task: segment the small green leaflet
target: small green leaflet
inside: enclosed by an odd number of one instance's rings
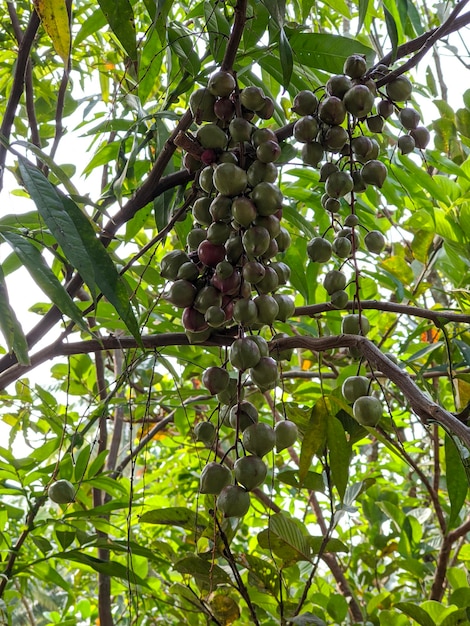
[[[20,365],[30,365],[27,342],[21,326],[17,319],[14,311],[9,302],[8,294],[3,271],[0,264],[0,329],[5,339],[9,351],[15,354]]]

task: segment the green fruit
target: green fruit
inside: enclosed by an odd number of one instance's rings
[[[198,331],[191,331],[186,329],[185,334],[188,340],[191,345],[203,343],[208,340],[211,334],[212,329],[206,325],[206,329]]]
[[[227,467],[216,462],[211,462],[205,466],[200,476],[200,483],[199,492],[205,494],[219,494],[223,488],[230,484],[232,477],[231,471]]]
[[[256,366],[260,361],[261,356],[258,348],[256,344],[245,337],[234,340],[230,350],[230,362],[234,368],[243,371],[249,368]]]
[[[263,92],[260,88],[254,86],[250,86],[241,90],[240,95],[240,100],[242,105],[247,109],[251,111],[257,111],[262,109],[265,105],[265,96]]]
[[[386,91],[387,95],[391,100],[395,102],[399,102],[407,100],[411,97],[412,91],[412,84],[407,77],[402,75],[398,77],[392,81],[386,84]]]
[[[188,256],[183,250],[172,250],[163,257],[161,261],[160,268],[160,273],[162,277],[171,280],[176,280],[178,272],[181,266],[186,263],[191,262]]]
[[[271,326],[276,318],[279,311],[279,307],[276,301],[272,296],[266,294],[262,294],[254,298],[254,301],[257,308],[258,314],[257,319],[258,323],[267,325]]]
[[[250,401],[243,401],[233,406],[230,410],[230,424],[235,430],[238,426],[239,431],[242,432],[250,426],[258,422],[258,412],[255,406]]]
[[[235,88],[236,85],[234,77],[229,72],[223,71],[216,71],[209,79],[208,86],[209,92],[215,96],[222,97],[226,97],[230,95]]]
[[[268,141],[272,141],[277,142],[277,136],[274,131],[268,128],[255,129],[251,137],[251,141],[254,148],[256,148],[261,144]]]
[[[342,318],[342,333],[347,334],[352,334],[357,335],[361,334],[365,336],[369,332],[370,328],[369,322],[367,318],[364,314],[349,314]]]
[[[343,101],[335,96],[329,96],[320,103],[318,110],[318,114],[322,122],[331,125],[341,125],[346,117],[346,109]]]
[[[295,423],[289,420],[285,420],[277,423],[274,430],[275,432],[276,449],[278,453],[279,452],[290,447],[297,441],[298,437],[298,429]]]
[[[267,141],[259,145],[256,150],[256,155],[257,159],[263,163],[270,163],[274,162],[278,160],[281,154],[281,149],[277,141]]]
[[[361,135],[353,138],[351,144],[353,152],[356,156],[364,158],[371,150],[373,145],[371,139],[363,135]]]
[[[375,160],[368,160],[363,166],[361,170],[362,179],[366,184],[370,184],[381,188],[386,179],[387,173],[387,168],[381,161]]]
[[[250,373],[250,377],[255,384],[263,390],[271,389],[275,387],[279,377],[278,367],[276,361],[271,357],[261,357],[257,365],[251,368]]]
[[[411,137],[414,139],[416,147],[419,149],[425,149],[428,144],[430,140],[430,134],[428,130],[424,127],[418,127],[411,130],[410,133]]]
[[[374,103],[374,95],[366,85],[359,84],[354,86],[344,95],[343,102],[346,109],[350,114],[359,119],[366,117],[372,110]]]
[[[213,167],[209,165],[202,170],[199,174],[198,179],[197,177],[197,182],[199,186],[205,193],[210,194],[214,191],[213,178],[213,171],[214,173]],[[203,198],[206,200],[211,200],[208,198]]]
[[[315,141],[308,143],[303,145],[301,153],[301,157],[304,164],[310,165],[314,167],[318,167],[319,163],[323,158],[324,154],[324,149],[321,143]]]
[[[367,233],[364,238],[364,243],[366,247],[369,251],[373,253],[378,254],[382,251],[385,246],[385,239],[383,235],[380,231],[374,230]]]
[[[278,305],[279,310],[276,316],[277,320],[285,322],[291,317],[292,317],[295,311],[295,304],[293,300],[290,296],[286,295],[279,294],[275,294],[273,297]]]
[[[276,439],[274,429],[270,426],[262,422],[259,422],[248,427],[243,433],[243,445],[246,450],[259,457],[262,457],[273,449],[275,444]]]
[[[316,139],[319,130],[318,123],[313,116],[308,115],[299,119],[295,124],[293,129],[293,133],[294,137],[298,142],[303,143],[308,143],[313,141]]]
[[[233,231],[232,227],[228,224],[223,222],[214,222],[207,228],[207,240],[214,244],[220,245],[225,243]]]
[[[318,182],[325,182],[329,175],[334,172],[339,171],[339,169],[337,165],[329,161],[324,163],[321,167],[320,172],[320,181]]]
[[[349,298],[348,293],[343,290],[339,290],[332,293],[330,297],[330,301],[332,306],[337,309],[341,309],[345,308],[348,302]]]
[[[214,95],[206,88],[200,88],[193,92],[190,97],[189,105],[191,112],[194,117],[197,124],[201,124],[201,122],[206,121],[211,122],[217,120],[214,110],[214,106],[216,99]]]
[[[302,116],[311,115],[315,114],[318,106],[318,99],[315,94],[311,91],[307,90],[303,90],[298,92],[293,101],[292,111]]]
[[[338,126],[330,126],[324,135],[322,141],[322,145],[326,147],[330,152],[337,152],[341,151],[349,139],[349,135],[345,128]]]
[[[383,131],[385,122],[383,118],[379,115],[374,115],[366,118],[367,126],[370,132],[375,133],[380,133]]]
[[[233,163],[222,163],[215,168],[213,175],[213,182],[215,187],[220,194],[231,197],[242,194],[246,188],[247,184],[247,176],[245,171]]]
[[[243,517],[248,512],[250,505],[250,497],[248,492],[243,488],[237,485],[227,485],[221,492],[217,498],[217,507],[224,515],[224,517]]]
[[[71,503],[75,501],[75,489],[72,483],[64,479],[60,479],[50,485],[48,489],[48,497],[54,502],[60,504],[64,504]]]
[[[344,226],[353,228],[359,224],[359,219],[356,214],[349,214],[346,218],[344,222]]]
[[[229,127],[229,132],[234,142],[245,142],[250,140],[254,127],[249,121],[243,118],[237,117],[230,122]]]
[[[397,143],[398,147],[402,154],[408,154],[412,152],[416,146],[414,138],[411,135],[407,134],[399,137]]]
[[[343,74],[340,74],[331,76],[327,82],[325,87],[327,93],[331,96],[335,96],[342,99],[348,90],[352,88],[352,83],[349,77]]]
[[[257,283],[257,288],[258,292],[264,294],[275,291],[279,285],[279,278],[277,273],[272,267],[268,266],[265,269],[265,274],[263,278]]]
[[[278,173],[276,166],[272,163],[264,163],[257,159],[250,165],[247,171],[247,178],[249,186],[254,187],[262,182],[274,183],[277,179]]]
[[[225,245],[226,255],[226,259],[230,262],[234,264],[238,263],[244,251],[243,248],[242,239],[237,233],[232,233]]]
[[[257,216],[254,222],[255,225],[264,227],[269,233],[272,239],[278,236],[280,232],[280,221],[274,214],[267,216]]]
[[[261,226],[252,226],[247,229],[243,235],[242,240],[243,247],[246,253],[249,258],[258,257],[268,250],[271,239],[268,230]]]
[[[278,186],[272,183],[266,182],[261,182],[252,189],[251,197],[255,204],[259,215],[266,216],[276,213],[282,206],[283,195]]]
[[[232,201],[231,211],[232,215],[236,222],[245,228],[248,228],[257,216],[256,206],[252,200],[245,196],[238,196]]]
[[[401,109],[398,116],[401,124],[405,129],[410,130],[417,128],[420,121],[420,114],[414,109],[410,107],[406,107]]]
[[[313,262],[317,262],[324,263],[330,260],[332,253],[332,247],[329,241],[323,238],[319,237],[314,237],[307,245],[307,252],[309,257]]]
[[[328,195],[334,198],[342,197],[351,192],[354,186],[353,180],[349,172],[343,171],[338,171],[330,174],[325,184],[325,190]]]
[[[238,381],[234,378],[230,378],[227,387],[220,392],[217,393],[217,398],[220,403],[227,405],[230,407],[237,403],[238,400],[239,390],[242,397],[244,394],[244,388],[238,389]],[[240,401],[242,398],[240,396]]]
[[[366,190],[368,185],[367,184],[364,180],[362,174],[361,170],[357,170],[352,173],[352,176],[354,184],[353,191],[356,193],[360,193]]]
[[[219,127],[215,124],[209,123],[199,127],[196,134],[197,139],[203,148],[208,149],[225,149],[227,142],[227,134]]]
[[[367,69],[367,65],[366,60],[364,55],[356,54],[348,56],[344,64],[343,70],[345,74],[351,78],[358,78],[362,77],[365,73]]]
[[[208,325],[212,328],[219,328],[224,325],[227,319],[224,309],[222,307],[214,306],[210,306],[204,314],[204,318]]]
[[[196,424],[194,428],[194,437],[196,441],[203,443],[208,446],[212,445],[215,439],[216,433],[216,429],[214,425],[210,422],[206,421],[201,421]]]
[[[378,103],[377,108],[377,113],[382,117],[386,119],[392,115],[394,110],[394,108],[393,103],[389,100],[382,100]]]
[[[279,284],[282,285],[286,284],[289,280],[291,273],[291,268],[285,263],[280,261],[271,263],[271,267],[275,270],[278,276],[279,280]]]
[[[198,250],[197,249],[201,242],[205,240],[207,232],[204,228],[194,228],[188,233],[187,237],[186,242],[190,251]]]
[[[164,294],[164,298],[176,307],[181,308],[191,307],[195,299],[197,293],[197,289],[190,281],[178,279],[170,287],[168,291]]]
[[[350,256],[352,249],[352,245],[350,240],[346,237],[336,237],[332,245],[332,249],[334,254],[340,258],[347,258]]]
[[[257,456],[247,456],[237,459],[234,465],[234,474],[237,481],[239,483],[247,490],[254,489],[263,483],[267,474],[267,465]]]
[[[233,308],[233,319],[239,324],[249,327],[256,323],[258,315],[258,311],[256,305],[252,299],[247,298],[243,298],[236,301]]]
[[[264,97],[264,104],[261,108],[256,111],[257,116],[264,120],[270,119],[274,115],[275,105],[274,100],[268,97]]]
[[[353,403],[360,397],[369,395],[370,380],[363,376],[350,376],[343,381],[342,388],[342,392],[343,396],[347,402]]]
[[[328,294],[330,295],[336,291],[342,290],[345,288],[347,281],[346,275],[342,271],[336,270],[330,270],[325,276],[323,281],[323,285]]]
[[[269,347],[267,341],[260,335],[250,335],[248,336],[250,340],[255,342],[257,345],[260,351],[260,353],[262,357],[269,356]]]
[[[291,238],[288,230],[281,226],[279,235],[275,238],[278,245],[278,251],[283,252],[287,250],[290,246],[291,242]]]
[[[383,414],[383,409],[382,402],[378,399],[372,396],[362,396],[355,401],[353,407],[353,414],[355,419],[362,425],[372,427],[376,426],[380,420]]]

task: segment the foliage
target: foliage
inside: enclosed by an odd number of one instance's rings
[[[1,623],[10,625],[159,624],[373,624],[379,626],[466,624],[470,621],[468,462],[470,435],[467,425],[470,396],[470,157],[470,90],[448,103],[439,52],[453,50],[448,36],[470,22],[462,3],[371,2],[367,0],[224,2],[98,0],[39,0],[33,4],[19,0],[4,3],[0,81],[0,185],[27,208],[0,216],[0,329],[2,333],[0,383],[5,440],[0,449]],[[220,403],[201,383],[204,370],[227,364],[236,331],[227,329],[190,344],[177,310],[165,297],[170,282],[159,274],[164,255],[184,248],[193,223],[190,207],[196,193],[195,172],[184,168],[182,145],[190,150],[197,127],[188,108],[191,94],[221,67],[235,74],[238,88],[259,86],[276,103],[271,120],[253,118],[257,126],[275,129],[282,148],[276,181],[285,197],[281,218],[293,244],[278,256],[290,269],[290,282],[280,290],[295,299],[295,314],[260,331],[274,350],[295,349],[291,360],[279,363],[280,379],[273,390],[249,386],[246,393],[266,424],[292,420],[300,434],[297,443],[266,455],[266,481],[251,491],[251,506],[244,517],[222,517],[214,495],[199,492],[199,476],[208,462],[222,460],[230,467],[240,452],[231,450],[234,430],[218,423]],[[379,231],[387,241],[378,256],[363,245],[345,262],[335,257],[323,264],[312,261],[307,250],[314,237],[329,237],[350,208],[343,200],[338,218],[327,212],[320,203],[325,187],[318,169],[303,164],[293,133],[295,95],[306,88],[322,95],[330,74],[339,74],[351,53],[364,55],[370,68],[385,63],[396,73],[378,78],[379,91],[406,70],[413,84],[412,104],[433,134],[433,148],[402,155],[395,144],[404,131],[394,114],[378,137],[387,175],[382,187],[370,186],[352,201],[360,232]],[[365,376],[385,413],[370,426],[358,423],[341,389],[346,378]],[[25,334],[25,312],[12,306],[14,292],[35,283],[44,294],[32,307],[35,325]],[[322,280],[333,268],[348,273],[346,306],[334,309]],[[345,316],[359,309],[371,322],[367,337],[341,334]],[[217,443],[197,441],[193,428],[206,419],[218,426]],[[71,482],[75,490],[73,501],[70,492],[51,501],[47,489],[58,480]],[[74,144],[87,145],[85,160]],[[435,44],[433,61],[422,57]]]

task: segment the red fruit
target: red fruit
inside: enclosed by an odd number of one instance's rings
[[[224,245],[214,244],[207,240],[204,240],[198,247],[197,253],[200,261],[205,265],[209,267],[214,267],[225,258],[226,251]]]
[[[201,160],[205,165],[209,165],[216,161],[217,157],[216,152],[212,149],[207,149],[202,152],[201,156]]]

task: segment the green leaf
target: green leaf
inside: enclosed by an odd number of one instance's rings
[[[351,447],[347,440],[344,429],[340,421],[336,417],[330,416],[327,422],[327,443],[329,451],[329,461],[332,481],[338,490],[341,500],[344,497],[349,476],[349,469],[351,453]]]
[[[127,0],[97,0],[105,16],[110,27],[114,33],[131,60],[136,61],[137,57],[136,34],[134,20],[134,15],[131,3]]]
[[[467,475],[457,446],[453,439],[446,433],[445,438],[446,482],[451,508],[448,524],[450,529],[455,526],[460,512],[465,502],[469,484]]]
[[[314,455],[322,453],[327,437],[327,426],[330,414],[330,409],[324,397],[321,397],[312,408],[308,425],[303,438],[299,464],[299,482],[302,485],[310,469],[312,461]]]
[[[289,86],[293,69],[293,52],[290,44],[285,32],[282,27],[279,32],[279,46],[280,60],[282,69],[283,79],[283,86],[286,90]]]
[[[359,19],[357,32],[358,34],[361,30],[365,19],[367,15],[369,4],[369,0],[359,0]]]
[[[9,351],[15,354],[19,364],[24,365],[29,365],[30,361],[28,351],[28,346],[26,338],[14,311],[9,302],[8,293],[3,271],[1,264],[0,267],[0,329],[5,339]]]
[[[411,602],[400,602],[395,605],[397,609],[401,611],[413,619],[421,626],[436,626],[433,620],[425,610],[424,610],[418,605]]]
[[[33,3],[45,30],[51,39],[55,50],[64,62],[67,63],[70,51],[71,38],[70,35],[70,25],[66,2],[63,0],[33,0]]]
[[[20,259],[24,266],[29,272],[36,283],[64,315],[69,317],[85,332],[90,332],[83,319],[81,310],[76,306],[68,293],[47,264],[37,247],[26,238],[12,232],[6,232],[1,235],[11,246]]]
[[[298,475],[299,474],[298,470],[281,470],[277,476],[278,480],[293,487],[307,489],[313,491],[317,491],[324,492],[325,486],[323,476],[319,473],[311,471],[308,471],[302,483],[299,482]]]
[[[144,513],[140,518],[141,522],[152,524],[157,524],[182,527],[188,530],[193,530],[198,529],[203,530],[209,525],[206,519],[198,513],[184,507],[168,507],[170,508],[155,509]]]
[[[457,130],[465,137],[470,137],[470,110],[466,108],[464,109],[462,108],[457,110],[456,115],[456,122]]]
[[[299,527],[298,523],[293,520],[282,513],[277,513],[270,517],[268,529],[269,533],[273,535],[289,546],[296,554],[297,560],[310,560],[310,549],[308,537],[304,535]]]
[[[324,537],[315,537],[311,536],[308,541],[313,553],[318,554],[322,550],[322,553],[345,552],[345,553],[349,552],[349,548],[340,540],[336,538],[329,539],[326,543],[326,545],[322,548]]]
[[[103,245],[98,239],[91,223],[88,218],[71,199],[61,195],[39,170],[29,165],[26,160],[20,158],[19,163],[20,171],[25,185],[40,213],[70,262],[78,271],[93,293],[96,293],[96,285],[112,305],[135,338],[140,342],[140,334],[138,324],[131,306],[129,290],[125,281],[118,273],[114,264]]]
[[[175,570],[183,574],[189,574],[198,580],[206,583],[223,584],[230,584],[231,580],[228,574],[219,566],[211,561],[206,561],[196,556],[189,556],[177,561],[173,566]]]
[[[389,36],[392,49],[392,61],[395,61],[398,44],[398,31],[397,26],[395,20],[389,10],[384,6],[383,7],[385,20],[388,36]]]

